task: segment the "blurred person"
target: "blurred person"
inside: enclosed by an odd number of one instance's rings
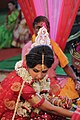
[[[17,47],[21,47],[22,48],[25,44],[31,40],[31,35],[29,30],[25,19],[23,18],[20,22],[15,28],[13,32],[13,37],[12,46]]]
[[[8,3],[9,12],[8,13],[5,24],[1,26],[0,27],[0,49],[4,48],[8,48],[11,47],[12,40],[13,36],[13,31],[14,29],[16,24],[18,24],[20,16],[20,12],[19,11],[17,8],[17,6],[16,2],[13,1],[15,0],[10,0]]]

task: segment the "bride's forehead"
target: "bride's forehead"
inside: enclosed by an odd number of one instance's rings
[[[37,64],[34,68],[40,70],[42,70],[42,65],[41,64]],[[44,70],[48,69],[47,66],[44,65]]]
[[[33,68],[40,69],[42,68],[40,64],[38,64]]]

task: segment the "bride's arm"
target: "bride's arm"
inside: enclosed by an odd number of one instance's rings
[[[33,107],[39,107],[41,109],[51,113],[55,113],[59,115],[68,117],[72,117],[73,112],[62,108],[62,107],[55,106],[50,103],[49,101],[45,100],[42,98],[40,97],[42,96],[37,95],[35,96],[33,96],[32,99],[27,100],[32,104]]]

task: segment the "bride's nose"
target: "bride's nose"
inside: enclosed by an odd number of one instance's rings
[[[40,79],[44,78],[43,77],[43,76],[42,72],[39,72],[37,77]]]

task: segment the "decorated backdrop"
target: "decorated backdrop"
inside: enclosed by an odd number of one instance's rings
[[[80,5],[80,0],[18,0],[19,3],[22,11],[23,11],[24,16],[27,22],[29,28],[32,34],[33,34],[33,31],[32,24],[35,17],[40,15],[44,15],[49,19],[50,23],[50,35],[51,39],[52,39],[58,43],[62,50],[64,50],[65,46],[66,46],[66,42],[68,38],[72,27],[74,23],[75,18],[79,7]]]

